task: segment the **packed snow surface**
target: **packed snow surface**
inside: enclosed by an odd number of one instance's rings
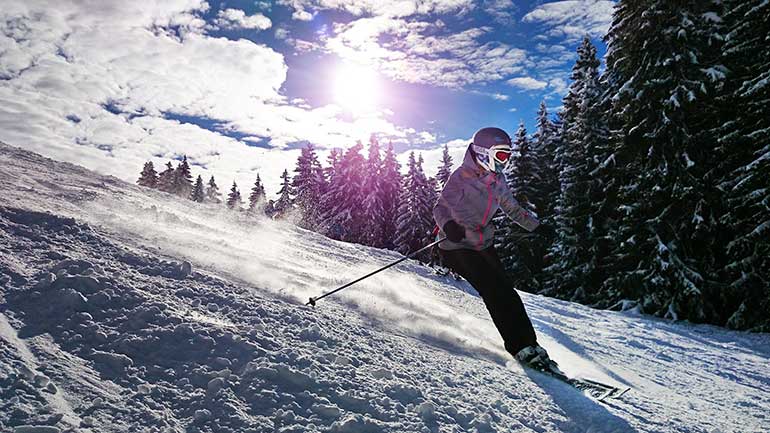
[[[0,144],[0,432],[655,432],[770,432],[770,337],[589,308],[540,296],[522,295],[542,343],[568,373],[633,388],[620,399],[601,404],[555,379],[521,369],[506,353],[480,299],[469,286],[410,261],[319,302],[316,308],[305,307],[306,299],[329,290],[400,257],[395,253],[336,242],[286,223],[246,217],[215,206],[194,204]]]

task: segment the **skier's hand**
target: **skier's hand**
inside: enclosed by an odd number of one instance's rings
[[[550,225],[546,224],[541,224],[535,229],[535,233],[550,239],[555,238],[557,234],[555,229]]]
[[[443,230],[447,237],[450,241],[456,243],[462,241],[465,237],[465,229],[460,225],[453,220],[450,220],[444,225]]]

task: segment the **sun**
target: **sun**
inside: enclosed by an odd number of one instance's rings
[[[376,109],[379,103],[380,89],[380,84],[378,75],[372,68],[361,65],[349,63],[346,63],[339,66],[335,73],[334,97],[336,102],[341,106],[354,114],[365,112],[370,112]]]

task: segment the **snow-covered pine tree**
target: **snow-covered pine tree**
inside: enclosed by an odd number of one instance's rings
[[[442,157],[441,164],[436,175],[437,187],[439,190],[438,192],[443,189],[451,174],[453,166],[453,162],[448,149],[448,144],[445,143],[442,152]]]
[[[770,119],[768,112],[770,101],[770,2],[763,0],[727,0],[725,22],[728,29],[723,54],[724,65],[730,71],[720,105],[722,118],[731,120],[717,128],[719,139],[718,157],[720,161],[718,183],[721,190],[725,191],[724,205],[719,221],[728,235],[719,237],[725,254],[718,261],[720,276],[725,285],[719,296],[721,305],[719,323],[735,329],[750,329],[766,332],[770,331],[770,321],[767,316],[770,306],[770,160]],[[719,76],[720,68],[712,72]]]
[[[432,211],[435,195],[433,188],[422,170],[422,156],[419,161],[415,159],[415,153],[411,151],[408,162],[408,172],[405,176],[401,193],[400,206],[398,210],[397,231],[395,242],[396,249],[403,254],[407,254],[420,248],[430,242],[433,228]],[[427,263],[430,254],[426,252],[423,256],[417,258]]]
[[[365,226],[362,235],[362,243],[373,247],[382,248],[385,243],[385,237],[383,233],[384,226],[383,221],[384,214],[383,209],[383,196],[381,188],[382,182],[382,162],[379,143],[374,135],[370,136],[368,156],[364,166],[364,185],[362,190],[363,196],[363,212],[362,219]]]
[[[380,173],[380,192],[382,203],[382,248],[394,249],[397,230],[397,221],[400,202],[402,179],[401,172],[401,168],[394,151],[392,143],[389,143],[384,156]]]
[[[515,286],[521,290],[536,292],[540,290],[540,282],[535,278],[543,266],[542,258],[547,251],[546,246],[537,235],[526,232],[504,215],[501,214],[494,219],[497,227],[495,243],[497,251],[505,268],[513,279]],[[539,210],[539,204],[542,200],[537,189],[541,184],[540,165],[529,138],[525,127],[522,121],[515,135],[513,142],[514,156],[505,171],[505,177],[511,191],[521,206],[538,216]]]
[[[557,159],[559,170],[560,194],[557,201],[556,212],[554,219],[557,237],[548,254],[556,260],[545,270],[550,276],[545,285],[545,293],[575,301],[587,302],[586,285],[587,264],[590,260],[591,206],[585,195],[589,185],[592,168],[588,150],[591,143],[586,142],[587,130],[591,128],[590,119],[586,117],[588,107],[597,102],[598,90],[598,71],[600,63],[596,55],[596,49],[587,36],[577,50],[578,58],[573,68],[571,85],[563,101],[561,140],[557,152]]]
[[[330,192],[333,184],[335,184],[335,180],[341,171],[340,164],[342,157],[342,151],[338,148],[332,148],[327,158],[328,165],[323,168],[326,185],[325,192],[321,197],[319,205],[320,213],[320,225],[317,231],[335,239],[339,239],[342,235],[341,231],[339,227],[333,227],[326,218],[330,213],[335,204],[329,200],[332,195]]]
[[[327,234],[331,237],[348,242],[360,242],[362,237],[362,210],[361,201],[363,182],[363,169],[365,161],[361,153],[363,146],[360,141],[345,152],[332,172],[332,176],[329,180],[329,187],[323,199],[327,206],[323,218]]]
[[[537,128],[531,139],[532,149],[534,159],[539,165],[540,181],[532,186],[537,189],[536,195],[539,199],[538,207],[538,216],[542,223],[553,224],[554,207],[560,192],[559,173],[556,158],[559,128],[550,117],[544,99],[540,104],[537,114]],[[546,241],[550,243],[551,239]]]
[[[265,214],[265,209],[266,193],[259,174],[257,174],[256,180],[251,190],[249,197],[249,203],[248,212],[253,215],[261,214]]]
[[[607,81],[612,87],[613,115],[617,120],[619,138],[613,139],[616,162],[624,168],[614,171],[622,183],[618,189],[618,206],[622,211],[615,235],[617,244],[610,256],[612,271],[604,283],[604,291],[619,300],[624,299],[639,300],[642,311],[672,318],[684,318],[698,322],[714,316],[714,297],[704,276],[713,257],[714,220],[704,198],[710,189],[703,175],[713,161],[716,141],[698,132],[709,130],[708,122],[712,120],[711,61],[719,49],[719,32],[714,19],[720,2],[703,1],[665,2],[653,0],[635,1],[621,0],[617,5],[608,37]]]
[[[433,232],[435,227],[435,222],[433,218],[433,208],[437,199],[437,182],[435,178],[428,178],[424,171],[424,158],[420,152],[417,163],[417,172],[419,184],[418,195],[417,193],[418,200],[416,209],[420,218],[421,224],[425,231],[425,236],[421,241],[422,246],[432,241]]]
[[[174,171],[173,184],[172,192],[180,197],[189,198],[193,187],[193,180],[190,167],[186,155],[185,155]]]
[[[170,161],[166,165],[166,169],[159,173],[158,178],[157,188],[162,191],[169,193],[173,193],[175,185],[175,171]]]
[[[221,194],[215,180],[213,174],[208,181],[205,193],[205,201],[210,203],[214,203],[218,204],[221,203]]]
[[[242,206],[242,200],[241,195],[238,189],[236,182],[234,181],[226,201],[226,205],[229,209],[234,210],[240,211]]]
[[[150,188],[156,188],[158,184],[158,175],[154,168],[153,162],[149,161],[144,164],[143,169],[137,182],[138,185]]]
[[[190,200],[200,203],[204,202],[205,198],[204,184],[201,176],[199,174],[191,192]]]
[[[301,227],[312,230],[318,230],[321,223],[321,199],[326,189],[326,181],[323,169],[319,161],[313,145],[309,144],[301,150],[301,154],[298,158],[294,176],[292,182],[292,192],[297,196],[293,198],[295,206],[302,212],[298,223]]]
[[[273,204],[273,218],[279,218],[283,217],[294,209],[294,202],[292,197],[294,193],[293,191],[291,179],[287,169],[285,169],[281,176],[282,181],[280,190],[277,193],[279,197]]]
[[[617,220],[617,208],[613,200],[617,186],[613,170],[610,135],[608,123],[607,107],[603,102],[603,95],[606,91],[606,85],[597,74],[590,73],[586,78],[579,114],[579,121],[582,125],[580,138],[585,148],[585,167],[587,171],[584,175],[586,189],[583,200],[588,203],[585,209],[587,213],[584,241],[579,248],[578,264],[584,272],[579,283],[582,287],[583,302],[595,305],[609,306],[604,299],[600,288],[605,278],[606,261],[611,247],[612,239],[610,235]]]

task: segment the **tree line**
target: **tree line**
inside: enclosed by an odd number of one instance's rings
[[[326,166],[322,166],[315,148],[311,143],[302,149],[291,177],[287,168],[281,174],[281,185],[275,200],[267,199],[262,181],[258,174],[245,206],[236,182],[232,186],[224,202],[213,175],[205,185],[201,175],[194,181],[186,156],[174,167],[170,161],[159,174],[151,161],[145,163],[137,183],[142,186],[153,188],[198,202],[223,203],[230,209],[277,218],[293,217],[297,225],[326,235],[334,239],[398,251],[406,254],[430,242],[435,224],[432,217],[432,208],[440,191],[451,173],[452,161],[445,144],[441,164],[436,177],[429,177],[424,173],[422,155],[409,154],[405,175],[391,144],[383,152],[377,138],[372,134],[364,157],[364,145],[360,142],[346,150],[331,149]],[[426,254],[419,259],[428,262],[430,255]]]
[[[515,136],[519,153],[507,176],[520,201],[557,229],[556,239],[544,239],[505,227],[497,240],[511,274],[519,288],[603,308],[634,309],[657,316],[717,324],[736,329],[770,331],[770,134],[770,18],[770,1],[750,0],[664,2],[648,0],[618,1],[607,42],[606,68],[601,74],[595,48],[587,37],[579,46],[568,92],[558,115],[551,119],[541,105],[536,133],[530,138],[523,129]]]

